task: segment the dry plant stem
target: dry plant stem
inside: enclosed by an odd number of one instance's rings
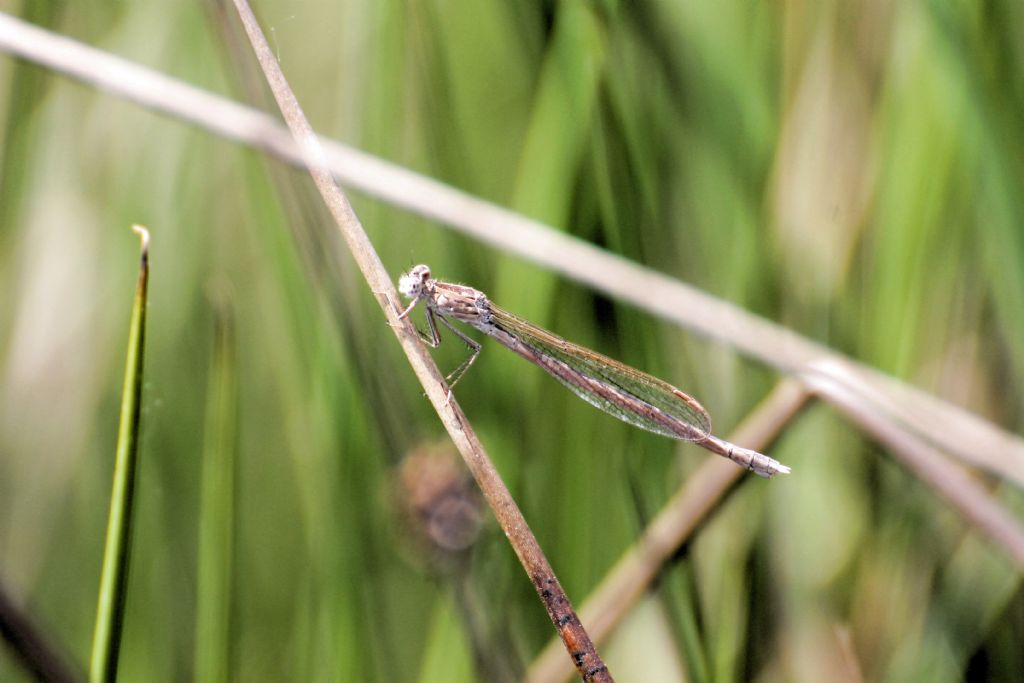
[[[602,642],[621,621],[648,587],[666,562],[718,506],[736,483],[747,474],[733,463],[718,459],[707,459],[648,526],[643,535],[620,559],[580,609],[580,616],[588,625],[591,636],[597,642]],[[788,380],[778,384],[774,390],[729,438],[761,450],[773,440],[805,403],[809,395],[797,381]],[[524,679],[530,683],[557,683],[565,680],[571,673],[556,642],[550,642],[534,661]]]
[[[322,148],[282,72],[246,0],[234,0],[236,9],[277,102],[317,187],[360,268],[382,307],[428,396],[479,485],[542,600],[581,676],[587,681],[609,681],[613,680],[578,618],[514,500],[487,456],[467,420],[454,400],[449,400],[439,372],[409,321],[399,322],[394,302],[399,300],[388,275],[346,198],[325,166]]]
[[[906,429],[970,464],[983,467],[1024,488],[1024,440],[963,409],[860,364],[817,343],[684,284],[554,230],[545,225],[421,175],[336,142],[324,141],[325,162],[335,177],[346,186],[458,229],[507,253],[513,253],[623,301],[713,339],[719,340],[783,372],[797,374],[821,360],[835,361],[840,382],[851,376],[869,385],[891,405],[913,406],[900,422]],[[272,117],[140,66],[0,13],[0,48],[209,130],[224,138],[239,141],[301,166],[305,162],[290,135]],[[388,291],[374,285],[375,291]]]
[[[874,388],[850,382],[844,383],[833,381],[834,374],[828,367],[821,372],[816,368],[805,375],[803,382],[821,398],[839,409],[858,426],[890,449],[894,455],[920,478],[931,486],[979,530],[1006,550],[1020,571],[1024,571],[1024,529],[998,500],[961,466],[942,457],[927,443],[901,427],[894,416],[874,410],[868,395]]]

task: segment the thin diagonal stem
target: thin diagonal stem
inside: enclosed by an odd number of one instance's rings
[[[904,428],[900,421],[903,412],[879,409],[886,405],[878,399],[872,386],[849,378],[844,382],[835,381],[836,369],[825,365],[813,367],[802,379],[819,397],[841,411],[865,432],[887,446],[898,460],[910,469],[918,478],[927,483],[968,521],[1007,552],[1019,569],[1024,571],[1024,527],[1005,506],[961,465],[942,457],[930,443]]]
[[[590,633],[598,643],[605,639],[646,591],[665,563],[693,533],[718,507],[728,493],[744,477],[744,472],[731,463],[718,459],[708,459],[650,523],[638,541],[627,550],[581,607],[580,614],[590,626]],[[729,438],[765,448],[801,408],[809,395],[796,381],[790,380],[779,383],[775,389]],[[532,664],[525,679],[529,683],[556,683],[564,680],[571,674],[555,644],[550,642]]]
[[[235,6],[276,100],[302,154],[306,165],[337,226],[371,289],[375,294],[411,365],[443,423],[479,485],[542,600],[582,678],[587,681],[613,681],[611,676],[582,626],[552,569],[514,500],[489,459],[462,411],[444,388],[441,375],[408,319],[401,320],[395,304],[398,296],[387,273],[346,197],[325,165],[323,150],[290,87],[246,0],[235,0]]]

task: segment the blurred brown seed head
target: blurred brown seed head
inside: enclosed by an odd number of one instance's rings
[[[413,450],[400,464],[395,475],[395,497],[405,529],[416,545],[419,552],[430,562],[445,564],[473,545],[478,537],[482,521],[481,501],[449,444],[423,445]]]

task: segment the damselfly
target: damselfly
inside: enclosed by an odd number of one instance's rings
[[[467,324],[496,339],[511,350],[542,368],[588,403],[632,425],[669,437],[693,442],[725,457],[763,477],[790,472],[790,468],[763,454],[737,446],[712,435],[710,416],[698,401],[670,384],[605,356],[567,341],[494,305],[482,291],[473,288],[432,279],[428,265],[417,265],[399,279],[399,291],[412,301],[398,318],[405,318],[422,300],[430,333],[424,338],[433,348],[441,344],[436,322],[440,321],[471,349],[471,355],[447,379],[449,387],[453,386],[478,357],[482,346],[455,327],[452,320]]]

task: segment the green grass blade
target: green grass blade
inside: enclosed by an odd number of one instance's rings
[[[197,568],[197,602],[194,681],[230,681],[231,663],[231,601],[233,577],[235,501],[235,450],[237,439],[237,383],[234,333],[233,298],[226,286],[213,293],[216,318],[215,336],[206,413],[204,450],[202,465]]]
[[[149,269],[148,260],[148,232],[140,226],[132,226],[142,239],[140,268],[130,325],[125,377],[121,401],[120,420],[106,541],[101,576],[90,669],[90,683],[116,680],[118,654],[123,626],[125,606],[132,517],[132,508],[137,460],[140,419],[140,399],[142,387],[146,305]]]

